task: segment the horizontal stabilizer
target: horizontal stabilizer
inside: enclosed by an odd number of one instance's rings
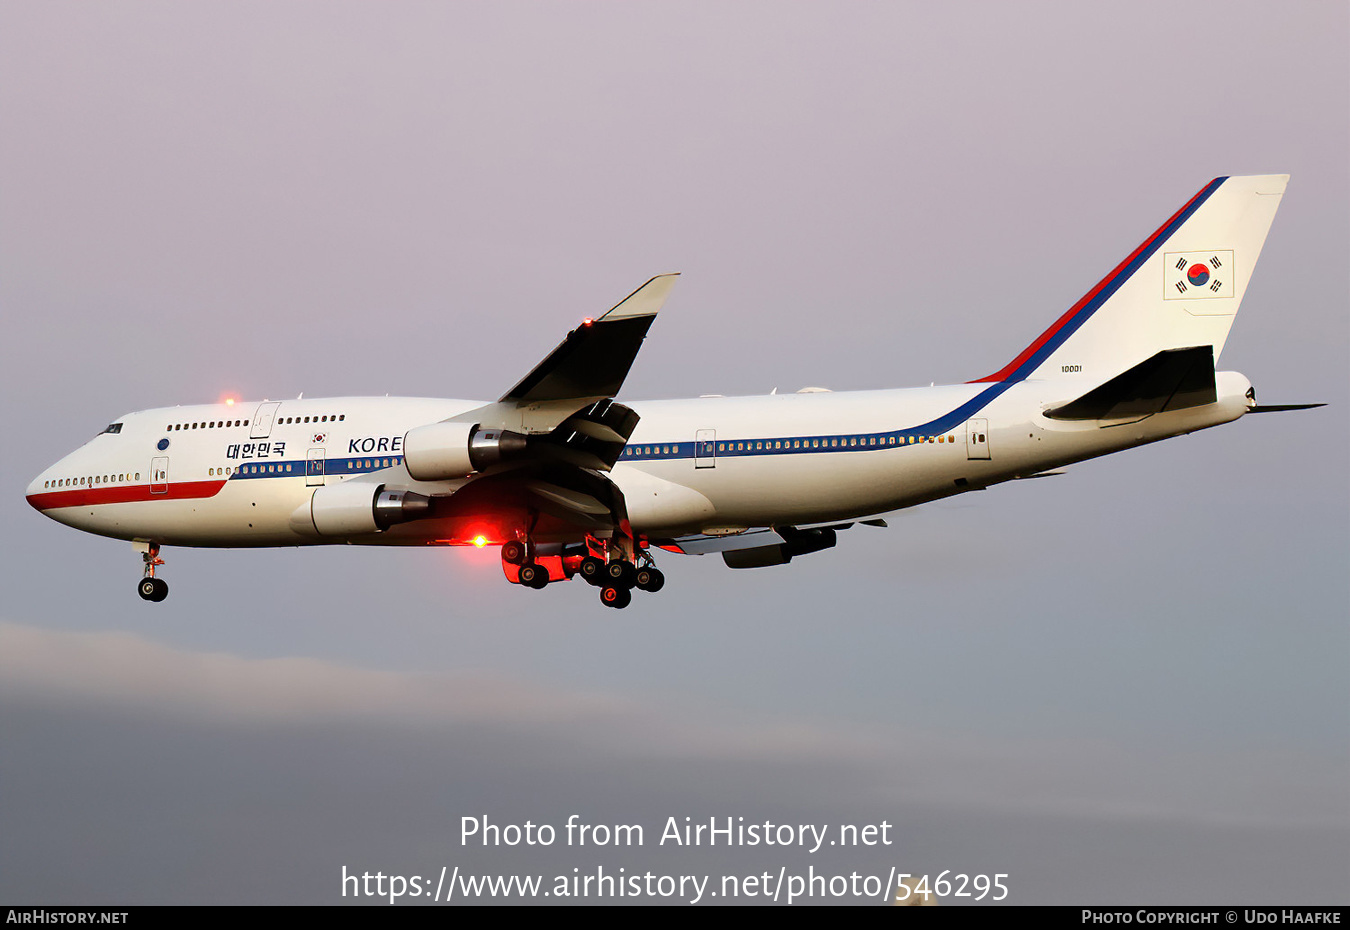
[[[1213,346],[1196,346],[1162,351],[1069,403],[1046,411],[1046,417],[1065,420],[1089,420],[1135,418],[1162,412],[1212,404],[1217,401]]]
[[[1247,408],[1246,413],[1286,412],[1284,411],[1311,409],[1326,406],[1326,403],[1312,403],[1310,404],[1261,405],[1259,405]]]

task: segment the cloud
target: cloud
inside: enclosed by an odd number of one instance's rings
[[[1029,738],[938,730],[900,713],[891,727],[869,727],[823,718],[731,713],[690,700],[659,705],[611,694],[520,681],[485,672],[422,674],[363,669],[309,658],[254,658],[181,649],[126,632],[65,632],[0,622],[0,697],[11,703],[81,709],[208,728],[224,725],[258,731],[305,731],[340,726],[359,733],[405,733],[408,739],[451,739],[467,731],[496,733],[498,743],[529,758],[532,746],[568,744],[582,768],[611,769],[616,761],[714,764],[774,770],[774,796],[797,803],[818,796],[822,777],[848,785],[853,799],[871,803],[1119,820],[1155,819],[1272,825],[1350,823],[1344,800],[1345,759],[1264,752],[1235,758],[1203,750],[1166,754],[1104,740]]]

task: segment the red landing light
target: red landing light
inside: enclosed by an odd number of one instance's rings
[[[472,540],[473,545],[479,548],[483,548],[487,543],[486,537],[482,535],[477,535]]]
[[[592,326],[594,322],[594,318],[584,318],[581,325],[584,327],[588,327]]]

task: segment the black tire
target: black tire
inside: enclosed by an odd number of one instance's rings
[[[540,589],[547,585],[549,578],[548,571],[536,563],[527,563],[520,566],[518,578],[521,584],[531,588]]]
[[[632,597],[631,592],[628,588],[606,583],[602,588],[600,596],[602,603],[609,607],[620,609],[627,607],[631,603]]]
[[[143,600],[150,601],[154,601],[158,592],[158,587],[156,584],[156,579],[150,578],[144,578],[138,583],[137,590],[139,595]]]
[[[658,569],[654,567],[645,567],[637,570],[635,577],[635,586],[644,591],[654,593],[661,590],[665,583],[664,574]]]
[[[597,557],[588,554],[581,561],[578,567],[578,572],[584,580],[593,585],[601,585],[604,581],[604,575],[605,563]]]
[[[608,584],[631,588],[634,582],[635,569],[631,562],[619,560],[610,562],[606,565],[604,575]]]
[[[510,540],[503,544],[501,551],[501,557],[505,563],[520,565],[525,562],[527,554],[527,548],[520,540]]]
[[[148,599],[154,602],[161,602],[167,598],[168,594],[168,587],[167,582],[159,578],[149,579],[154,589],[154,593]]]

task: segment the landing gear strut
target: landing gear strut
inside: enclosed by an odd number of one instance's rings
[[[137,590],[140,597],[145,600],[155,602],[162,602],[168,596],[168,585],[164,580],[157,577],[155,573],[156,567],[164,564],[164,560],[159,557],[160,547],[157,543],[150,543],[142,553],[144,565],[144,572],[142,580],[138,583]]]

